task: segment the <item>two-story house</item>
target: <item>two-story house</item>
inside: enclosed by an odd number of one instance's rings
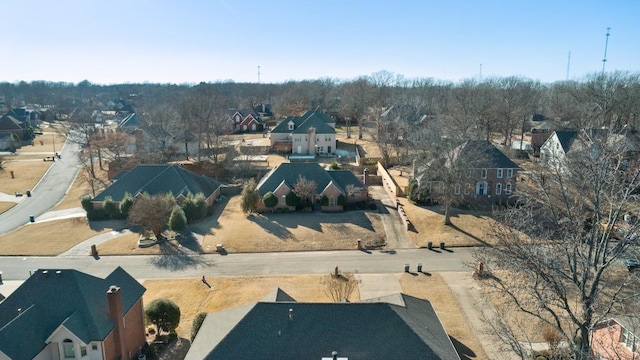
[[[299,117],[287,117],[271,130],[269,137],[271,148],[277,151],[284,152],[288,152],[294,155],[331,155],[335,154],[336,146],[336,140],[335,121],[323,112],[319,111],[309,111]]]
[[[425,166],[419,168],[414,165],[413,176],[420,186],[426,187],[431,194],[440,191],[442,182],[440,169],[444,166],[449,167],[455,166],[452,191],[453,195],[463,197],[465,202],[472,202],[484,198],[494,201],[507,200],[515,191],[517,180],[517,172],[522,169],[491,143],[484,140],[469,140],[454,149],[451,154],[440,159],[436,159]]]
[[[61,270],[42,269],[35,272],[17,289],[0,304],[0,360],[36,359],[40,360],[69,359],[131,359],[137,355],[146,342],[142,296],[146,289],[119,266],[104,279],[96,277],[74,270],[67,269]]]
[[[230,126],[233,132],[253,132],[260,131],[264,130],[264,123],[261,117],[254,111],[250,109],[237,109],[239,110],[231,109],[227,115]]]

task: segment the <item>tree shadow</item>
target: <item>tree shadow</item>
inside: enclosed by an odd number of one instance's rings
[[[189,228],[178,235],[177,239],[179,244],[191,251],[198,253],[202,253],[204,252],[200,242],[198,240],[193,232]]]
[[[482,244],[487,246],[491,246],[491,244],[490,244],[476,236],[464,230],[453,224],[450,224],[452,225],[448,225],[453,229],[454,229],[463,234],[477,241]]]
[[[282,221],[286,220],[286,215],[285,213],[282,220],[275,221],[266,216],[258,214],[253,214],[247,218],[262,228],[266,232],[274,235],[280,239],[287,240],[296,240],[292,233],[288,230],[287,226],[283,225]]]
[[[159,360],[163,360],[184,359],[189,349],[190,349],[191,343],[188,339],[184,338],[179,338],[174,341],[168,344],[162,344],[156,346],[157,358]]]
[[[148,259],[148,263],[156,267],[173,271],[183,270],[189,268],[207,267],[213,265],[212,263],[202,256],[182,246],[178,243],[165,241],[158,244],[161,252],[161,255]]]
[[[213,204],[213,210],[212,214],[189,225],[188,228],[193,232],[202,236],[207,235],[214,235],[212,229],[220,227],[218,220],[221,215],[225,209],[229,201],[229,198],[225,196],[224,198],[220,198],[221,200]]]
[[[450,335],[449,336],[455,349],[462,360],[469,359],[473,359],[477,357],[476,353],[471,349],[467,346],[459,341],[454,337]]]
[[[92,221],[88,221],[89,228],[94,231],[103,231],[107,229],[111,229],[114,231],[120,231],[128,228],[127,220],[100,220],[98,221],[94,220]],[[83,219],[82,217],[77,219]]]

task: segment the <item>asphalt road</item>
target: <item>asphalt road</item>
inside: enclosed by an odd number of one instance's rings
[[[90,256],[26,257],[0,257],[0,268],[4,280],[24,280],[30,275],[29,271],[37,269],[74,269],[105,278],[116,266],[121,266],[136,279],[167,278],[185,278],[205,276],[239,276],[319,274],[332,272],[337,265],[342,272],[363,273],[396,273],[404,271],[405,264],[409,264],[411,272],[416,272],[418,262],[423,264],[423,272],[458,271],[471,271],[473,248],[456,248],[449,250],[408,249],[387,252],[383,251],[372,251],[368,252],[356,250],[338,251],[233,254],[133,256],[108,256],[96,258]]]
[[[62,159],[53,163],[45,175],[37,185],[31,190],[32,196],[23,200],[4,213],[0,214],[0,235],[13,230],[29,222],[29,216],[32,215],[36,217],[46,212],[56,205],[62,199],[72,183],[80,166],[77,156],[79,146],[67,141],[59,153]],[[24,189],[23,193],[28,190]]]

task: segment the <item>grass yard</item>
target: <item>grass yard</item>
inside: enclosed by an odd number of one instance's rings
[[[176,279],[146,280],[143,284],[147,290],[143,299],[145,305],[156,298],[169,298],[179,306],[181,311],[181,320],[177,331],[180,337],[189,339],[191,323],[199,312],[214,312],[238,307],[262,300],[278,286],[299,302],[332,302],[331,298],[325,294],[322,279],[328,275],[301,275],[296,276],[232,277],[206,277],[211,288],[202,283],[201,279]],[[429,300],[433,305],[450,336],[455,339],[454,343],[458,349],[465,349],[464,353],[468,358],[485,359],[486,357],[479,342],[467,325],[465,317],[454,296],[438,273],[431,276],[415,276],[403,273],[400,277],[400,284],[403,292],[412,296]],[[361,299],[357,289],[349,300],[356,302]]]
[[[19,153],[36,152],[51,152],[50,156],[54,156],[55,152],[60,152],[64,143],[66,140],[66,136],[58,133],[50,132],[46,132],[42,135],[36,135],[36,137],[33,141],[34,145],[30,145],[24,146],[17,150]]]
[[[0,172],[0,191],[9,194],[13,194],[16,192],[20,192],[24,193],[27,189],[32,189],[53,163],[40,160],[28,161],[11,161],[8,156],[3,164],[3,168]],[[11,177],[11,170],[14,174],[14,178]]]
[[[216,245],[222,243],[228,252],[257,252],[319,250],[352,249],[356,248],[358,239],[367,240],[384,237],[384,229],[379,214],[371,212],[355,211],[334,214],[317,212],[309,213],[294,213],[278,214],[270,213],[247,216],[242,212],[240,204],[241,196],[234,196],[229,199],[223,211],[198,227],[208,230],[202,244],[204,252],[214,252]]]
[[[432,241],[434,246],[443,240],[447,246],[455,247],[458,246],[476,246],[492,242],[490,234],[492,224],[492,220],[488,213],[484,213],[469,211],[464,211],[457,209],[451,209],[452,214],[451,217],[452,226],[444,226],[444,215],[442,208],[437,206],[427,207],[422,207],[414,205],[407,198],[399,198],[400,203],[403,205],[406,213],[414,228],[408,232],[409,236],[414,244],[421,247],[427,247],[427,242]]]
[[[16,205],[16,203],[10,202],[0,202],[0,214]]]
[[[35,223],[30,223],[13,231],[0,236],[0,255],[41,256],[46,256],[59,254],[67,250],[81,242],[96,235],[114,230],[114,229],[99,226],[92,228],[85,218],[72,218],[68,219]]]

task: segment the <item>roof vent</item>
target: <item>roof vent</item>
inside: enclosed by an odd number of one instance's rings
[[[44,277],[48,277],[48,272],[49,271],[45,270],[43,271],[42,272],[42,273]]]
[[[56,270],[56,274],[59,278],[62,274],[62,273],[59,269],[57,272]]]
[[[294,309],[290,308],[288,314],[288,316],[289,320],[293,320],[293,310]]]

